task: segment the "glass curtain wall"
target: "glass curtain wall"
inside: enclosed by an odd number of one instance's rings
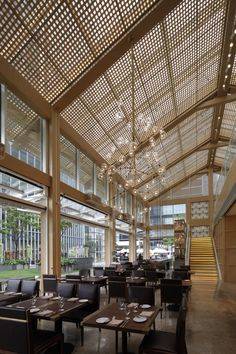
[[[105,229],[107,226],[107,216],[103,213],[64,197],[61,200],[61,210],[62,214],[61,225],[61,241],[62,271],[67,272],[71,270],[77,270],[83,268],[90,268],[93,266],[105,266]],[[67,265],[72,267],[69,267],[74,269],[68,269]]]
[[[61,136],[60,139],[60,146],[61,150],[60,157],[60,175],[61,181],[79,190],[84,193],[94,194],[100,198],[102,203],[107,204],[108,200],[108,191],[107,180],[105,176],[104,176],[103,180],[99,180],[98,176],[100,169],[96,164],[83,153],[78,149],[69,141],[65,137]]]
[[[129,259],[129,240],[131,229],[131,225],[127,223],[120,220],[116,219],[116,261],[128,261]]]
[[[4,100],[6,109],[5,114],[0,118],[5,120],[4,124],[5,126],[5,130],[2,134],[2,139],[7,153],[33,167],[45,172],[46,166],[46,154],[43,153],[47,143],[44,140],[46,129],[45,121],[23,102],[4,86],[2,99]]]
[[[46,195],[44,188],[36,185],[13,175],[4,172],[0,172],[0,191],[1,195],[0,202],[0,260],[1,278],[8,277],[38,275],[40,272],[42,250],[41,243],[41,232],[42,214],[45,223],[46,204],[47,202],[45,195]],[[14,201],[10,199],[14,196]]]

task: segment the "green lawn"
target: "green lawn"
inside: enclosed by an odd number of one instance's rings
[[[31,277],[38,276],[41,274],[36,270],[38,269],[23,269],[21,270],[12,270],[0,271],[0,279],[5,279],[17,277]]]

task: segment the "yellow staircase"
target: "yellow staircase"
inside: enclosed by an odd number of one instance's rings
[[[196,237],[191,239],[190,258],[190,262],[191,270],[193,273],[191,277],[192,281],[205,281],[210,282],[208,281],[217,282],[218,278],[216,267],[215,259],[212,242],[211,237]]]

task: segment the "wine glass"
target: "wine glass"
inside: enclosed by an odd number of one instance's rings
[[[35,293],[32,298],[31,307],[34,308],[36,307],[37,296]]]
[[[120,310],[122,310],[123,311],[125,307],[124,299],[122,297],[119,301],[119,306]]]
[[[130,313],[130,309],[127,303],[125,306],[125,315],[127,316],[124,318],[128,320],[130,318],[128,317]]]
[[[59,311],[64,311],[64,298],[63,297],[59,297]]]

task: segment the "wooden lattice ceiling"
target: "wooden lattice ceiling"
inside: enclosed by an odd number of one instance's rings
[[[135,71],[135,115],[143,114],[144,119],[136,124],[136,134],[139,145],[136,157],[139,168],[144,174],[137,190],[144,196],[148,192],[148,200],[202,168],[213,166],[216,158],[218,166],[223,161],[226,148],[222,146],[203,150],[204,144],[221,142],[221,137],[229,138],[234,121],[234,103],[197,111],[198,105],[209,97],[226,96],[228,88],[236,84],[235,43],[235,2],[231,0],[183,0],[178,3],[169,13],[155,23],[134,45]],[[40,1],[3,0],[0,6],[1,30],[0,53],[49,102],[55,106],[79,81],[81,77],[92,70],[99,58],[108,56],[113,47],[132,30],[135,34],[135,27],[157,7],[161,1],[104,0]],[[130,122],[132,113],[131,100],[131,72],[130,51],[117,55],[117,60],[92,83],[61,111],[61,117],[93,147],[110,164],[116,164],[119,172],[125,179],[130,162],[128,155],[128,143],[132,140]],[[147,140],[153,135],[153,126],[164,127],[167,133],[166,140],[160,140],[159,134],[155,135],[155,146],[151,147]],[[166,166],[165,183],[161,183],[158,173],[158,166]],[[117,121],[116,115],[121,108],[123,118]],[[126,158],[122,165],[118,161],[123,154]]]

